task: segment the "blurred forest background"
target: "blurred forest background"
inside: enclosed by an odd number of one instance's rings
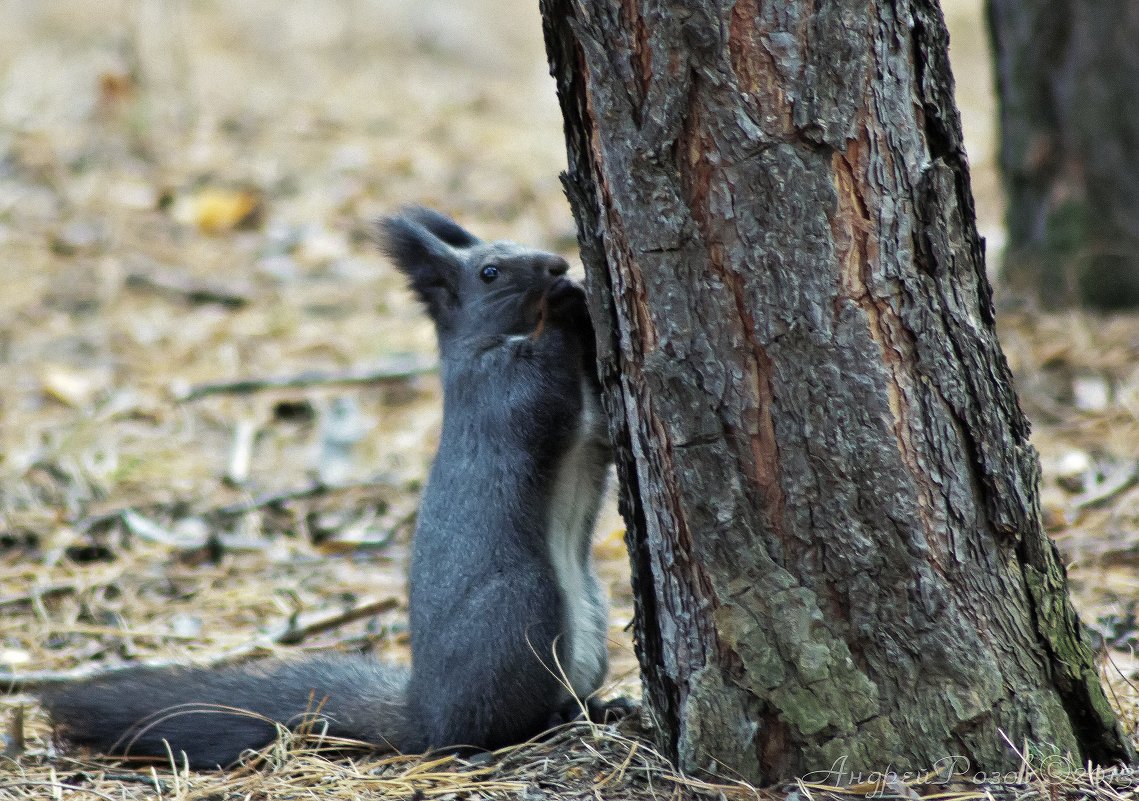
[[[259,651],[371,646],[384,657],[400,659],[407,645],[402,573],[415,504],[436,441],[440,409],[430,326],[369,239],[369,220],[406,202],[438,207],[482,237],[515,239],[577,257],[572,220],[557,177],[565,162],[561,120],[546,65],[537,6],[530,0],[319,0],[220,2],[213,0],[0,0],[0,526],[0,669],[18,674],[63,672],[130,659],[210,659]],[[1037,312],[998,289],[1002,338],[1043,460],[1046,519],[1070,566],[1077,606],[1105,644],[1105,671],[1129,726],[1134,727],[1139,544],[1139,359],[1139,317]],[[980,0],[945,0],[979,218],[994,278],[1004,238],[990,56]],[[597,554],[612,597],[613,686],[636,694],[636,666],[626,627],[632,611],[620,521],[611,508],[599,532]],[[201,393],[201,384],[312,373],[352,373],[362,381]],[[345,618],[293,638],[280,634],[307,615]],[[28,730],[40,739],[47,731],[33,709]],[[28,699],[0,696],[0,715]],[[341,488],[317,492],[317,477]]]

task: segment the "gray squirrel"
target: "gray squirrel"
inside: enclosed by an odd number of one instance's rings
[[[596,371],[594,335],[582,288],[568,279],[564,258],[507,242],[483,242],[441,213],[413,206],[379,221],[380,242],[434,321],[440,351],[444,406],[441,439],[419,510],[410,566],[411,669],[407,670],[360,655],[336,654],[218,668],[132,669],[43,693],[42,699],[63,739],[108,754],[163,758],[169,753],[198,769],[224,766],[276,739],[276,725],[300,726],[406,753],[461,747],[489,750],[523,741],[574,715],[599,687],[607,672],[607,607],[590,558],[591,539],[611,460]]]

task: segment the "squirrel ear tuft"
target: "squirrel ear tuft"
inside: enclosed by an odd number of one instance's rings
[[[420,206],[408,206],[401,210],[400,215],[404,219],[414,221],[433,234],[439,239],[453,247],[460,248],[468,248],[481,243],[481,240],[446,216],[436,211]]]
[[[450,312],[459,306],[459,283],[462,261],[449,242],[442,238],[418,219],[426,209],[415,209],[395,215],[384,217],[377,222],[377,237],[382,251],[391,258],[397,268],[408,277],[410,287],[427,307],[428,312],[438,326],[445,327]],[[429,212],[440,220],[448,222],[456,230],[466,234],[461,228],[441,215]],[[439,220],[429,220],[437,224]]]

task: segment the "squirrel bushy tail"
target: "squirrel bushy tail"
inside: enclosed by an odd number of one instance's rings
[[[105,754],[165,758],[171,753],[180,765],[184,756],[192,768],[214,768],[234,764],[245,750],[263,748],[277,737],[277,724],[331,737],[363,741],[385,749],[404,750],[404,737],[409,728],[404,701],[408,672],[367,657],[335,654],[288,661],[269,661],[222,668],[129,669],[80,685],[42,692],[42,698],[62,737]]]

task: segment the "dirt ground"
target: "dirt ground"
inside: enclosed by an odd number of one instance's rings
[[[565,160],[560,117],[546,68],[536,4],[525,0],[295,0],[289,3],[168,0],[0,0],[0,473],[0,671],[47,682],[124,660],[222,661],[261,653],[368,647],[386,659],[407,658],[403,574],[411,519],[438,433],[439,403],[431,330],[398,279],[369,243],[369,219],[409,201],[442,209],[482,236],[532,243],[577,258],[571,215],[557,180]],[[1105,643],[1104,669],[1128,726],[1136,726],[1136,619],[1139,494],[1134,488],[1139,437],[1139,318],[1004,312],[1000,329],[1043,460],[1046,518],[1069,563],[1077,606]],[[343,795],[367,790],[402,797],[581,795],[619,797],[652,789],[754,795],[753,791],[685,785],[637,742],[598,731],[524,749],[489,768],[370,758],[329,763],[310,753],[270,754],[261,770],[222,776],[168,770],[142,773],[61,757],[29,695],[0,695],[0,798],[172,798]],[[978,0],[946,0],[981,228],[995,264],[1003,240],[987,47]],[[628,627],[632,612],[620,519],[609,509],[595,551],[611,597],[612,692],[639,693]],[[292,376],[306,379],[295,387],[218,387],[217,382]],[[313,493],[318,477],[344,488]]]

